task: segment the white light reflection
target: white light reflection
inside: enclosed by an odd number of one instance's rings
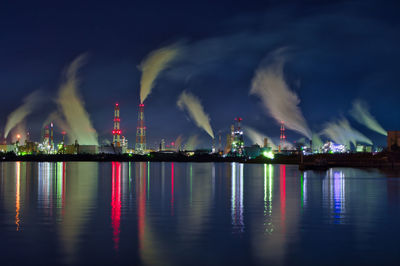
[[[49,214],[51,215],[52,197],[52,173],[54,173],[54,171],[52,163],[46,162],[40,162],[38,165],[38,204],[40,208],[43,208],[50,212]]]
[[[303,207],[305,207],[307,203],[307,172],[304,172],[303,177],[302,189],[303,201]]]
[[[343,172],[331,169],[327,173],[327,178],[323,182],[323,190],[324,198],[329,201],[329,206],[332,211],[333,223],[339,224],[344,222],[343,221],[345,210],[345,177]]]
[[[232,219],[232,223],[234,231],[240,233],[244,232],[244,221],[243,212],[244,208],[243,203],[243,164],[231,163],[232,171],[231,170],[232,175],[231,177],[232,181],[232,185],[231,202],[232,208],[231,213]]]
[[[272,209],[273,187],[273,170],[272,165],[270,165],[264,164],[264,213],[265,221],[264,219],[265,232],[269,234],[273,233],[272,213]]]

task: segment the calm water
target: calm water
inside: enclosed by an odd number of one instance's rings
[[[400,179],[394,174],[388,175],[377,170],[333,169],[326,172],[299,172],[296,166],[274,165],[251,165],[220,163],[104,163],[88,162],[42,163],[11,162],[0,164],[0,265],[40,264],[86,264],[201,265],[339,265],[347,264],[400,265]]]

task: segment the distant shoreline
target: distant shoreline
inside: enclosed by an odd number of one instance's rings
[[[318,154],[303,156],[303,158],[297,154],[285,155],[281,154],[277,154],[275,159],[269,159],[262,156],[251,159],[240,157],[222,157],[216,154],[206,154],[187,156],[182,153],[172,153],[168,154],[158,153],[152,153],[147,155],[129,154],[52,154],[48,155],[44,154],[19,156],[12,154],[6,154],[0,155],[0,162],[15,161],[38,162],[110,162],[114,161],[127,162],[199,162],[231,162],[261,164],[288,164],[299,165],[300,170],[325,170],[334,167],[374,168],[400,168],[400,153],[393,153],[383,152],[378,154],[364,153],[336,154]]]

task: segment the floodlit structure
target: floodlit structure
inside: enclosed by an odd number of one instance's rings
[[[138,122],[136,136],[135,152],[139,154],[144,154],[146,150],[146,130],[144,118],[144,105],[142,102],[140,105],[139,103]]]
[[[367,145],[357,144],[356,147],[356,152],[365,152],[369,153],[372,152],[372,146]]]
[[[44,129],[42,142],[38,144],[38,150],[41,152],[49,154],[54,153],[54,146],[53,131],[54,133],[53,127],[53,123],[50,124],[50,130],[48,125],[46,125]]]
[[[120,104],[116,103],[114,109],[114,127],[112,132],[113,134],[113,141],[112,143],[114,147],[120,147],[121,145],[120,134],[121,136],[120,123],[120,118],[119,114],[120,110],[119,105]]]
[[[165,149],[165,139],[161,139],[161,141],[159,151],[164,151]]]
[[[243,131],[241,127],[241,124],[242,118],[238,117],[240,118],[235,118],[236,124],[236,129],[235,127],[233,131],[231,131],[232,140],[233,138],[231,149],[231,155],[236,156],[244,156],[244,140]]]
[[[340,144],[336,144],[331,141],[328,142],[327,142],[323,145],[322,149],[324,153],[344,153],[348,152],[348,151],[345,145]]]

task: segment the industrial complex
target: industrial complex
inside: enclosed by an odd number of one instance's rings
[[[12,143],[7,143],[5,139],[0,146],[0,152],[5,153],[13,153],[20,156],[27,155],[70,154],[113,154],[144,155],[152,153],[167,154],[179,153],[186,156],[192,156],[196,154],[212,154],[219,157],[242,158],[250,159],[260,157],[272,159],[278,154],[288,155],[301,153],[305,155],[330,153],[349,153],[350,149],[346,145],[329,141],[317,148],[313,147],[312,142],[306,143],[297,143],[297,145],[287,145],[286,141],[284,120],[280,124],[280,141],[278,146],[273,149],[273,144],[269,142],[268,138],[263,138],[263,145],[255,144],[246,146],[244,139],[245,133],[242,126],[243,119],[240,117],[235,118],[233,123],[230,127],[230,133],[226,135],[226,143],[224,148],[221,142],[221,135],[219,135],[219,143],[217,148],[213,140],[211,149],[188,149],[176,141],[167,146],[164,139],[161,139],[157,149],[150,149],[146,143],[146,130],[144,110],[144,104],[140,103],[138,107],[138,116],[136,132],[136,141],[133,148],[128,147],[128,139],[124,136],[120,126],[121,121],[120,116],[120,106],[117,102],[114,107],[114,114],[112,136],[112,142],[108,145],[88,145],[84,143],[79,143],[77,139],[71,144],[65,143],[65,136],[69,132],[62,131],[62,140],[59,144],[54,142],[54,124],[51,122],[43,128],[41,141],[34,141],[29,138],[29,132],[24,143],[21,143],[19,134],[17,140]],[[400,143],[400,131],[388,131],[387,144],[387,151],[397,151]],[[352,152],[356,152],[369,153],[373,152],[372,146],[357,144]]]

